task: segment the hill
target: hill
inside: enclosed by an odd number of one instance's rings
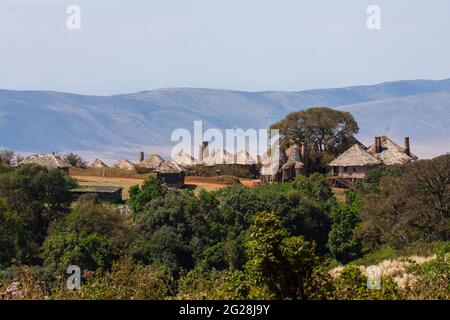
[[[20,91],[0,90],[0,147],[9,148],[23,152],[76,151],[111,159],[127,156],[137,156],[137,151],[143,150],[168,154],[171,146],[170,137],[173,130],[179,128],[193,129],[193,120],[203,120],[204,128],[263,128],[285,116],[289,112],[301,110],[312,106],[327,106],[349,111],[354,114],[361,127],[359,138],[366,143],[370,142],[373,136],[386,134],[400,141],[406,135],[411,136],[413,150],[424,158],[450,151],[450,79],[438,81],[422,80],[383,83],[378,85],[290,92],[249,92],[226,90],[181,88],[146,91],[122,95],[106,96],[90,96],[48,91]]]

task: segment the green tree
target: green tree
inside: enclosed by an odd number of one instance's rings
[[[279,122],[272,125],[271,128],[279,130],[281,138],[281,146],[286,147],[292,143],[306,143],[309,157],[309,162],[313,165],[308,165],[310,172],[317,170],[325,170],[325,166],[333,157],[344,151],[351,145],[356,142],[354,136],[359,130],[358,125],[350,113],[327,108],[312,108],[305,110],[291,113]]]
[[[345,263],[357,258],[360,252],[360,244],[354,237],[353,233],[359,220],[358,213],[353,208],[348,205],[341,205],[333,209],[332,216],[333,223],[332,225],[328,240],[328,247],[332,256],[341,262]]]
[[[328,286],[322,284],[327,283],[327,275],[319,270],[320,262],[315,253],[315,245],[308,242],[301,237],[289,237],[287,232],[282,228],[279,220],[274,213],[260,212],[255,215],[250,232],[250,239],[247,245],[249,259],[245,267],[251,280],[255,282],[256,287],[250,295],[254,298],[299,299],[323,298],[327,295],[326,290]],[[319,282],[322,286],[316,286]]]
[[[79,155],[71,152],[65,155],[64,154],[63,160],[71,165],[71,166],[79,168],[87,168],[87,161]]]
[[[58,218],[68,211],[72,198],[70,191],[76,184],[73,180],[64,173],[58,170],[49,170],[43,167],[32,165],[22,165],[8,172],[0,174],[0,197],[3,207],[2,212],[3,218],[12,223],[8,229],[9,236],[14,239],[15,253],[10,258],[22,263],[40,263],[40,248],[47,234],[47,230],[50,222]],[[9,264],[11,261],[3,263]]]
[[[435,241],[448,241],[450,237],[450,226],[448,222],[450,217],[450,154],[430,160],[422,160],[402,166],[381,177],[377,186],[371,189],[364,197],[364,205],[361,210],[361,222],[355,231],[356,236],[363,243],[364,251],[369,252],[386,245],[396,249],[401,249],[412,243],[421,241],[427,243]]]
[[[135,216],[142,212],[146,204],[150,202],[153,199],[164,196],[165,191],[154,176],[150,176],[143,182],[142,186],[136,185],[131,187],[129,191],[130,198],[127,202],[131,209],[134,216]]]
[[[49,234],[44,243],[43,248],[45,259],[45,265],[50,267],[58,271],[63,271],[70,265],[74,264],[86,269],[94,271],[98,268],[109,268],[114,260],[127,253],[129,248],[134,241],[135,233],[134,228],[130,220],[125,216],[120,213],[118,209],[109,206],[96,201],[94,197],[86,196],[79,199],[75,204],[70,214],[59,220],[52,223],[49,229]]]
[[[68,266],[73,265],[77,265],[84,270],[89,270],[94,271],[100,268],[109,268],[113,260],[112,250],[107,238],[98,234],[79,234],[72,232],[63,232],[49,236],[43,245],[43,249],[45,257],[45,265],[63,275]]]

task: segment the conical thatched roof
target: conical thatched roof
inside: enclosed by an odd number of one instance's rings
[[[89,167],[92,168],[107,168],[108,166],[102,161],[98,159],[97,159],[91,163]]]
[[[134,164],[127,159],[122,159],[117,161],[113,164],[114,169],[115,168],[121,169],[123,170],[134,171],[136,168],[135,164]]]
[[[195,165],[198,164],[198,161],[189,154],[188,154],[182,150],[177,154],[174,156],[172,156],[172,161],[180,166],[186,167],[190,167]]]
[[[63,160],[58,156],[53,154],[33,154],[23,159],[23,161],[19,164],[36,164],[44,167],[56,169],[66,169],[71,167],[71,165]]]
[[[165,161],[155,170],[160,173],[179,173],[183,172],[183,170],[178,164],[171,160],[166,160],[168,161]]]
[[[256,162],[251,155],[246,151],[242,150],[240,151],[234,155],[234,163],[242,165],[251,165],[256,163]]]
[[[234,156],[230,153],[224,149],[215,149],[211,154],[211,155],[203,160],[203,164],[206,166],[212,166],[220,164],[233,164],[234,162]]]
[[[359,166],[367,166],[378,165],[383,163],[359,144],[355,144],[350,148],[343,153],[337,158],[328,165],[334,167]]]
[[[147,158],[139,163],[138,166],[140,167],[147,168],[152,170],[156,170],[164,161],[164,159],[158,155],[156,154],[152,154]]]
[[[368,149],[368,151],[375,155],[375,156],[385,164],[388,165],[402,164],[410,162],[419,158],[412,154],[408,155],[405,150],[405,149],[401,147],[385,136],[381,136],[381,153],[375,153],[375,143],[371,145]]]

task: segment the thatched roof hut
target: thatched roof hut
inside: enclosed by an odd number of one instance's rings
[[[207,157],[203,160],[203,164],[206,166],[212,166],[220,164],[233,164],[234,162],[234,156],[230,153],[224,149],[216,149]]]
[[[167,160],[162,163],[156,171],[158,181],[163,185],[174,188],[182,188],[184,185],[185,173],[183,169],[179,165],[173,161]]]
[[[405,139],[405,148],[398,145],[386,136],[376,138],[374,143],[367,150],[373,154],[386,165],[399,165],[411,162],[419,158],[410,152],[409,139],[407,136]],[[377,143],[379,148],[377,150]],[[378,144],[377,142],[378,138]]]
[[[89,167],[92,168],[108,168],[108,167],[104,162],[99,159],[94,159],[96,160],[92,162]]]
[[[149,156],[149,157],[142,161],[138,163],[138,166],[144,168],[155,170],[164,162],[164,159],[160,156],[156,154],[153,154]]]
[[[128,160],[129,159],[123,159],[116,161],[113,165],[114,168],[130,171],[132,171],[136,170],[136,165]]]
[[[256,162],[251,155],[247,151],[243,150],[240,151],[234,155],[234,162],[235,164],[246,165],[251,165],[256,164]]]
[[[198,164],[198,161],[193,157],[182,150],[177,154],[174,156],[172,156],[172,161],[178,165],[184,167],[188,168],[190,167]]]
[[[71,165],[63,160],[58,156],[54,154],[35,154],[28,156],[23,159],[20,164],[35,164],[51,169],[62,169],[68,171],[68,170],[71,166]]]
[[[329,166],[334,167],[341,167],[362,166],[374,166],[382,164],[381,160],[377,159],[373,154],[367,151],[364,147],[359,144],[355,144],[343,153],[337,158],[330,163]]]

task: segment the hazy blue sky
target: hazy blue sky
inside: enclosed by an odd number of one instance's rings
[[[450,77],[450,0],[348,0],[342,1],[326,0],[71,0],[0,0],[0,89],[49,89],[73,92],[105,94],[178,86],[234,89],[243,90],[298,90],[364,84],[403,79],[441,79]],[[382,29],[377,32],[366,28],[366,9],[371,4],[378,4],[382,10]],[[69,31],[66,26],[66,9],[72,3],[81,7],[82,29],[77,31]]]

